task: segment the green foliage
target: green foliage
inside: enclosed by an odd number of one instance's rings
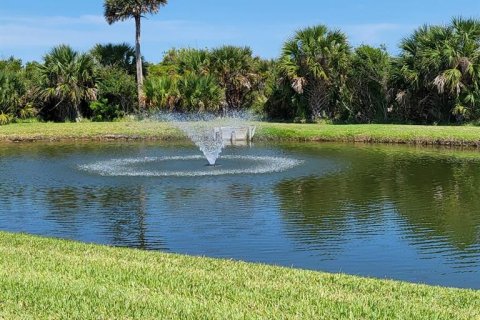
[[[223,98],[223,90],[217,83],[215,78],[209,75],[198,75],[191,73],[193,74],[187,74],[178,81],[178,91],[180,95],[179,107],[181,111],[201,111],[199,112],[207,111],[214,112],[220,109]]]
[[[345,34],[337,30],[333,31],[322,25],[301,29],[293,37],[284,44],[280,61],[284,79],[289,82],[291,86],[297,94],[305,96],[311,116],[315,119],[326,118],[334,119],[342,115],[347,106],[348,96],[346,81],[351,58],[350,48]]]
[[[94,46],[90,53],[99,64],[104,67],[117,68],[122,69],[131,75],[136,75],[136,66],[135,49],[126,43],[118,44],[110,44],[98,44]]]
[[[267,99],[264,105],[264,111],[268,119],[272,120],[283,121],[304,120],[309,117],[308,107],[305,95],[297,94],[284,76],[283,71],[279,63],[275,63],[270,70],[270,74],[265,87],[265,94]]]
[[[22,120],[31,119],[35,118],[38,114],[38,110],[35,108],[33,104],[29,103],[27,103],[27,104],[19,109],[17,113],[17,117]]]
[[[108,99],[101,99],[96,101],[91,102],[89,106],[92,112],[91,120],[96,122],[109,121],[119,118],[125,115],[121,110],[121,109],[118,105],[114,105],[109,103]]]
[[[11,58],[4,60],[0,60],[0,70],[4,72],[18,73],[19,72],[22,70],[22,61],[13,57],[9,57]]]
[[[400,56],[395,62],[395,72],[392,78],[393,85],[396,91],[397,110],[404,118],[420,122],[454,122],[477,119],[480,115],[480,21],[472,19],[459,19],[452,19],[452,24],[445,26],[424,26],[415,31],[413,35],[402,42]]]
[[[389,81],[391,73],[391,59],[385,48],[375,48],[364,45],[356,49],[353,56],[348,81],[349,88],[352,95],[350,104],[350,121],[363,123],[376,122],[384,122],[388,121],[389,105],[388,97],[389,93]]]
[[[44,120],[69,121],[91,116],[95,112],[88,106],[97,99],[119,114],[128,114],[141,110],[146,103],[151,109],[184,110],[192,111],[205,110],[220,112],[230,110],[248,109],[269,119],[300,122],[317,121],[359,123],[388,122],[417,123],[478,123],[480,116],[480,20],[456,18],[450,24],[443,26],[422,26],[401,43],[399,57],[391,57],[385,49],[363,45],[352,51],[344,34],[321,25],[301,29],[285,42],[280,58],[274,61],[264,60],[254,56],[249,47],[224,46],[212,49],[170,49],[160,64],[140,66],[139,41],[135,49],[127,44],[97,44],[89,55],[76,52],[67,46],[56,47],[47,55],[42,63],[32,62],[23,66],[21,61],[14,58],[0,60],[0,112],[21,119],[33,117],[38,113]],[[157,12],[168,1],[106,0],[105,5],[105,16],[110,23]],[[148,68],[149,75],[143,86],[143,70]]]
[[[0,113],[2,113],[2,118],[1,123],[5,124],[14,120],[17,118],[23,119],[35,117],[38,114],[33,102],[30,102],[28,97],[30,80],[28,78],[20,60],[11,58],[7,60],[0,60]]]
[[[146,14],[152,14],[157,13],[160,7],[167,4],[167,0],[105,0],[104,7],[104,14],[109,24],[120,21],[124,21],[136,17],[140,17]]]
[[[255,62],[260,59],[252,57],[252,50],[248,47],[223,46],[212,50],[210,60],[210,72],[216,76],[220,85],[225,91],[225,96],[226,108],[233,110],[238,110],[248,108],[252,103],[252,96],[249,94],[256,90],[260,84],[261,80],[258,71],[255,67]]]
[[[137,91],[135,79],[135,76],[127,73],[123,68],[113,67],[101,67],[97,69],[96,75],[97,73],[98,100],[107,100],[109,105],[114,106],[118,109],[116,113],[124,115],[135,112],[138,108]]]
[[[146,98],[147,106],[151,109],[166,109],[171,111],[175,110],[180,97],[178,90],[178,81],[176,78],[169,76],[162,76],[154,77],[150,76],[146,81],[144,87],[144,91]]]
[[[112,24],[119,21],[123,21],[132,18],[135,20],[135,55],[136,69],[137,91],[137,96],[139,109],[145,109],[145,102],[143,90],[143,81],[144,83],[143,69],[144,65],[142,60],[140,39],[141,35],[141,18],[148,14],[153,14],[158,12],[159,8],[167,4],[168,0],[105,0],[104,5],[104,16],[109,24]]]
[[[92,101],[96,100],[97,94],[95,67],[94,59],[89,55],[78,53],[68,46],[61,45],[52,49],[44,58],[44,63],[38,66],[39,81],[36,91],[39,98],[43,103],[42,113],[45,118],[50,119],[64,121],[66,120],[75,121],[82,117],[82,106]]]
[[[214,112],[220,109],[223,98],[223,90],[217,83],[214,77],[207,75],[197,75],[193,73],[188,73],[180,77],[176,78],[166,76],[149,78],[146,82],[144,87],[147,103],[151,108],[155,108],[166,109],[171,111],[186,112],[202,112],[207,111]]]
[[[8,124],[13,121],[13,116],[10,114],[6,114],[2,112],[0,114],[0,125],[4,125]]]
[[[164,58],[163,65],[173,67],[172,72],[168,73],[171,75],[179,75],[179,76],[192,73],[201,74],[206,74],[210,72],[210,52],[206,50],[186,48],[187,49],[175,49],[168,51]]]
[[[167,52],[161,64],[149,67],[150,76],[154,78],[147,81],[144,88],[147,100],[150,104],[166,106],[170,109],[191,110],[198,108],[202,110],[215,110],[220,111],[245,109],[254,106],[257,110],[261,110],[267,98],[264,91],[266,82],[270,75],[270,62],[252,56],[251,48],[242,47],[225,46],[211,50],[185,49],[173,49]],[[206,101],[207,96],[213,98],[211,102]],[[153,86],[157,87],[158,93],[154,93]],[[193,103],[194,105],[188,107],[185,103]],[[199,90],[205,90],[204,94],[200,95]]]
[[[15,114],[21,109],[23,102],[23,96],[26,90],[24,82],[19,73],[13,71],[5,70],[0,69],[0,112]]]

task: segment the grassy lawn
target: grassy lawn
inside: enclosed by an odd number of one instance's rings
[[[457,145],[480,146],[480,127],[466,126],[423,126],[401,125],[335,125],[301,124],[257,123],[258,129],[256,139],[261,140],[329,141],[370,142],[391,143],[430,144]],[[151,122],[114,122],[110,123],[28,123],[0,126],[0,141],[68,140],[76,139],[81,140],[134,139],[175,140],[184,139],[184,135],[167,123]]]
[[[194,319],[242,319],[246,318],[305,319],[480,319],[480,291],[464,290],[434,287],[382,280],[366,279],[352,276],[329,274],[238,262],[108,247],[23,235],[0,233],[0,319],[169,319],[173,318]]]
[[[23,123],[0,126],[0,141],[38,141],[61,140],[97,140],[120,139],[122,138],[129,139],[176,140],[184,137],[182,133],[170,125],[165,123],[157,122],[86,122],[82,123]]]
[[[307,124],[284,124],[266,123],[259,126],[259,135],[264,139],[286,139],[312,141],[376,142],[381,143],[437,144],[452,145],[461,145],[480,146],[480,127],[466,126],[425,126],[403,125],[383,125],[379,124],[359,125],[329,125]]]

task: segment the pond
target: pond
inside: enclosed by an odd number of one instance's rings
[[[480,289],[480,152],[431,148],[342,144],[258,144],[248,147],[228,147],[216,167],[208,167],[196,148],[188,144],[112,142],[108,143],[0,144],[0,230],[64,238],[96,243],[194,255],[233,259],[324,271],[439,285]]]

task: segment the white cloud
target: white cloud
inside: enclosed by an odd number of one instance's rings
[[[134,27],[133,20],[108,25],[103,16],[91,15],[76,17],[53,16],[49,17],[0,17],[0,54],[7,55],[14,54],[18,51],[23,51],[27,48],[32,48],[32,52],[41,49],[43,53],[39,53],[26,57],[30,59],[33,55],[38,58],[51,47],[62,43],[69,44],[78,49],[86,50],[98,43],[114,43],[123,42],[134,43]],[[167,21],[144,19],[142,27],[142,38],[147,56],[150,48],[155,47],[155,54],[160,56],[161,52],[157,52],[157,47],[185,46],[206,43],[214,41],[227,42],[236,37],[237,30],[233,28],[221,28],[194,21],[172,20]]]
[[[84,15],[79,17],[57,16],[17,16],[9,17],[0,15],[0,58],[14,55],[25,61],[37,60],[52,47],[59,44],[68,44],[79,50],[87,50],[97,43],[105,43],[134,42],[134,24],[133,20],[108,25],[102,15]],[[246,45],[251,46],[255,53],[268,57],[279,56],[282,43],[297,30],[313,23],[303,25],[290,22],[283,22],[278,24],[260,25],[249,24],[241,26],[219,25],[195,21],[177,20],[163,20],[153,17],[142,20],[142,33],[143,53],[148,60],[154,62],[160,60],[164,51],[172,47],[193,47],[200,48],[218,46],[223,44]],[[386,44],[390,50],[395,50],[399,40],[413,30],[415,26],[386,23],[371,24],[341,25],[336,26],[347,34],[352,45],[368,44],[375,45]]]

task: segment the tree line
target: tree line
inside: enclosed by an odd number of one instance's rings
[[[57,46],[47,53],[40,62],[29,62],[25,64],[14,58],[0,60],[0,124],[35,117],[49,121],[76,121],[85,117],[96,121],[107,121],[142,112],[153,113],[163,110],[183,112],[224,112],[232,110],[249,110],[269,120],[309,122],[322,120],[341,123],[454,123],[477,122],[480,118],[480,19],[454,18],[449,25],[420,27],[400,43],[398,56],[391,56],[385,48],[365,45],[353,48],[343,32],[320,25],[299,30],[284,43],[280,58],[268,60],[254,56],[249,47],[226,46],[210,49],[172,49],[166,52],[161,63],[153,64],[143,61],[138,49],[127,44],[99,44],[86,53],[78,52],[66,45]],[[117,13],[115,22],[122,19]]]

